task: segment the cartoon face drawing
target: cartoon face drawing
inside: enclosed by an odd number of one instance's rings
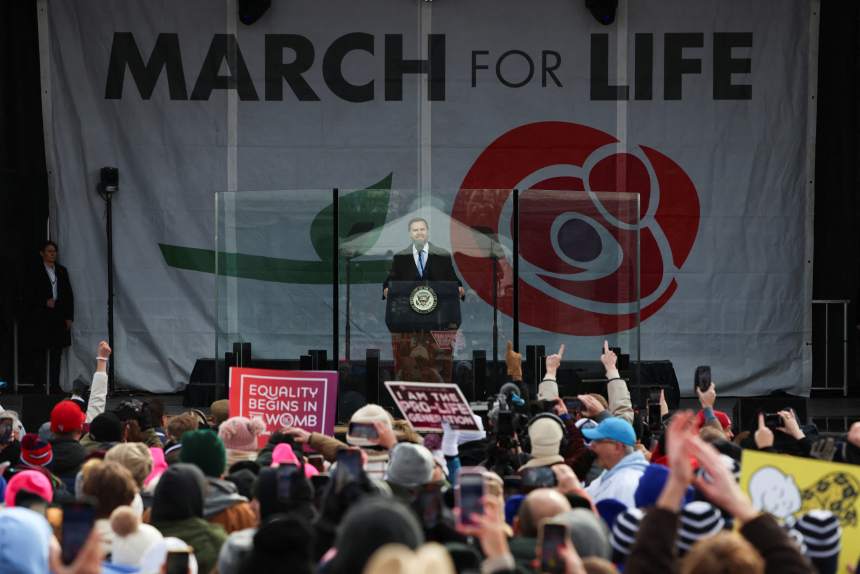
[[[792,476],[787,476],[778,469],[773,467],[763,467],[754,473],[750,480],[749,491],[754,507],[759,510],[767,512],[778,518],[783,519],[787,518],[800,510],[802,505],[800,490],[796,485]]]

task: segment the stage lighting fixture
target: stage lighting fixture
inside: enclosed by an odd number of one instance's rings
[[[603,25],[611,25],[615,20],[618,0],[585,0],[585,6],[599,23]]]
[[[271,0],[239,0],[238,6],[239,14],[239,19],[241,23],[248,25],[254,24],[268,9],[271,5]]]

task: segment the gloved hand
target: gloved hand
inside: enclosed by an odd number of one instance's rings
[[[505,356],[505,360],[507,367],[507,374],[513,376],[522,376],[522,355],[513,351],[512,348],[512,342],[509,340]]]
[[[451,425],[447,422],[443,422],[442,425],[443,433],[441,443],[441,450],[446,457],[457,457],[459,453],[458,448],[459,431],[452,429]]]

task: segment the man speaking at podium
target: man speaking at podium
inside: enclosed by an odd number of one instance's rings
[[[392,269],[383,286],[383,300],[388,297],[389,285],[391,281],[457,281],[460,299],[464,299],[465,291],[457,275],[449,252],[429,242],[429,226],[424,218],[412,218],[407,226],[412,245],[394,255]],[[418,333],[392,333],[392,340],[395,344],[395,355],[400,355],[400,367],[397,378],[402,381],[439,382],[451,382],[453,348],[440,350],[431,333],[420,332]],[[399,352],[396,345],[399,338],[400,344]]]
[[[459,288],[459,295],[462,300],[465,296],[465,291],[454,269],[450,252],[431,244],[429,240],[429,228],[427,222],[422,218],[414,218],[409,222],[408,232],[413,245],[394,255],[392,271],[383,286],[383,299],[387,298],[389,281],[419,281],[423,279],[429,281],[457,281]]]

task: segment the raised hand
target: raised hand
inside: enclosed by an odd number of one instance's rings
[[[608,342],[609,341],[605,340],[603,353],[601,356],[601,361],[605,368],[606,372],[613,370],[617,368],[617,356],[614,352],[609,349]]]
[[[781,411],[777,414],[783,419],[784,425],[782,428],[777,428],[776,430],[792,436],[798,440],[802,439],[805,435],[800,428],[797,420],[792,411]]]
[[[700,401],[701,405],[703,409],[709,407],[713,408],[716,398],[715,384],[712,381],[707,391],[702,392],[697,384],[695,388]]]
[[[550,355],[545,358],[546,371],[548,375],[555,375],[561,363],[562,358],[564,350],[564,345],[561,346],[557,354]]]
[[[759,426],[754,435],[756,445],[759,449],[768,448],[773,446],[774,438],[773,432],[765,426],[764,415],[765,414],[759,413]]]
[[[711,480],[706,480],[702,475],[696,478],[695,485],[707,498],[710,502],[733,515],[741,522],[741,526],[759,515],[745,494],[741,491],[737,481],[732,473],[719,458],[719,453],[713,446],[706,443],[696,436],[691,438],[686,442],[688,454],[697,458],[700,468],[704,468]]]
[[[522,376],[522,355],[512,350],[512,342],[508,341],[507,349],[505,355],[505,362],[507,366],[507,374],[513,376]]]
[[[582,401],[585,410],[583,414],[586,418],[594,418],[596,417],[605,410],[602,404],[595,398],[589,395],[578,395],[577,398]]]

